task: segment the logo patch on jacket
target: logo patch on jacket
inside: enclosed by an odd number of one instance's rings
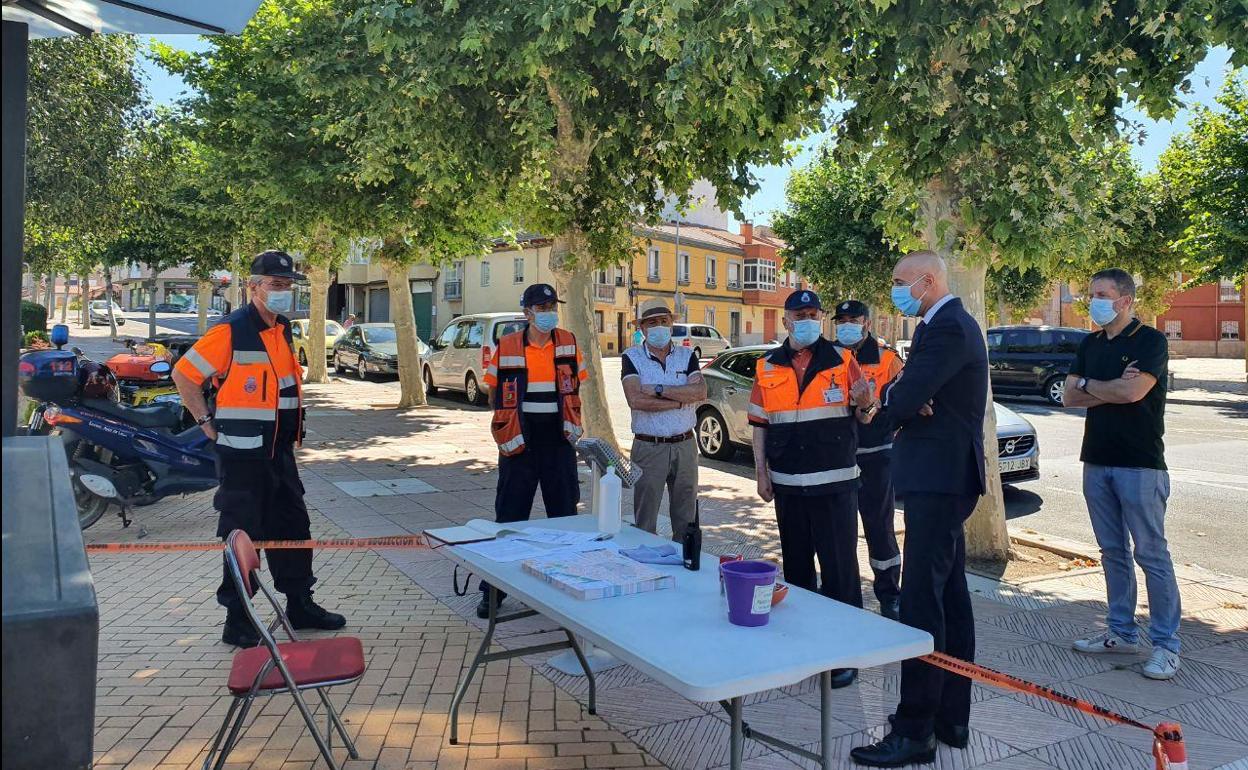
[[[244,385],[245,392],[250,393],[254,393],[258,388],[258,384],[256,378],[253,376],[249,376]]]

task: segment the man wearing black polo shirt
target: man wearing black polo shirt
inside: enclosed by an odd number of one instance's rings
[[[1163,443],[1168,351],[1165,336],[1132,316],[1136,285],[1128,273],[1117,268],[1100,271],[1091,277],[1089,315],[1102,330],[1088,335],[1081,343],[1065,386],[1064,405],[1088,408],[1081,457],[1084,467],[1083,490],[1102,557],[1108,597],[1107,631],[1073,642],[1074,649],[1088,654],[1133,653],[1139,650],[1135,615],[1137,590],[1132,558],[1145,573],[1150,615],[1149,634],[1154,650],[1141,672],[1151,679],[1172,679],[1179,667],[1180,595],[1164,530],[1164,520],[1170,488]]]

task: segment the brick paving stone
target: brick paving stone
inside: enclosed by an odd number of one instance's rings
[[[451,589],[451,563],[437,551],[329,551],[316,554],[317,601],[348,616],[347,631],[363,640],[370,669],[360,683],[330,693],[362,755],[347,768],[559,768],[660,766],[702,769],[726,765],[728,724],[719,705],[687,702],[627,665],[598,676],[600,716],[585,713],[586,680],[558,673],[540,655],[488,665],[469,690],[461,713],[462,746],[447,743],[448,701],[468,657],[476,651],[485,624],[474,617],[476,593],[457,598]],[[1070,639],[1104,626],[1104,583],[1095,570],[1010,585],[971,575],[980,661],[1145,720],[1175,719],[1185,726],[1194,768],[1248,763],[1248,737],[1242,728],[1248,693],[1248,581],[1181,568],[1183,667],[1173,682],[1150,682],[1137,673],[1143,656],[1086,657],[1068,649]],[[93,555],[91,561],[101,610],[95,753],[99,767],[197,767],[225,712],[223,680],[234,651],[219,642],[222,612],[215,602],[220,557],[212,553]],[[366,407],[393,401],[393,391],[378,384],[337,381],[309,387],[311,432],[300,457],[315,538],[413,532],[491,516],[496,476],[486,410],[438,405],[405,413]],[[975,685],[971,746],[965,753],[942,746],[935,767],[1022,770],[1149,767],[1142,731],[1119,727],[1044,700]],[[716,465],[702,468],[704,541],[710,551],[779,557],[773,511],[757,502],[748,468]],[[320,764],[316,748],[289,696],[279,695],[259,705],[228,766],[292,770]],[[835,766],[849,768],[848,749],[879,737],[897,701],[898,665],[863,671],[858,684],[833,693]],[[818,693],[813,679],[747,699],[746,721],[812,748],[818,736]],[[216,523],[209,493],[135,509],[151,540],[212,539]],[[497,650],[555,638],[555,624],[538,617],[502,626],[495,640]],[[747,740],[747,769],[811,767],[808,761]],[[137,531],[107,516],[84,534],[89,542],[136,540]],[[378,483],[388,494],[353,498],[338,485],[351,482]]]

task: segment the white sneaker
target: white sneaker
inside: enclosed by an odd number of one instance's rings
[[[1077,651],[1090,654],[1111,653],[1134,653],[1139,651],[1139,644],[1128,641],[1111,631],[1107,631],[1088,637],[1074,641],[1072,647]]]
[[[1167,680],[1173,678],[1176,674],[1180,665],[1179,655],[1164,648],[1154,648],[1149,660],[1142,668],[1142,673],[1145,677],[1156,680]]]

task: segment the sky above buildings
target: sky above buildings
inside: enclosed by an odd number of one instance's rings
[[[1213,106],[1216,96],[1229,71],[1229,51],[1224,48],[1213,48],[1191,76],[1192,92],[1182,97],[1186,107],[1178,112],[1172,120],[1154,121],[1132,108],[1124,110],[1124,117],[1142,126],[1143,140],[1132,147],[1132,155],[1145,172],[1152,171],[1172,136],[1185,130],[1192,115],[1192,107],[1199,105]],[[743,216],[761,224],[770,223],[773,213],[784,208],[786,180],[793,169],[802,167],[809,163],[815,150],[829,138],[826,133],[814,134],[795,144],[795,153],[788,164],[755,168],[760,185],[760,190],[743,203]],[[142,65],[153,100],[158,104],[172,103],[185,93],[187,88],[181,78],[169,74],[153,62],[145,60]],[[183,50],[205,50],[208,44],[200,37],[181,35],[166,35],[155,38]],[[737,217],[729,217],[734,224]]]

